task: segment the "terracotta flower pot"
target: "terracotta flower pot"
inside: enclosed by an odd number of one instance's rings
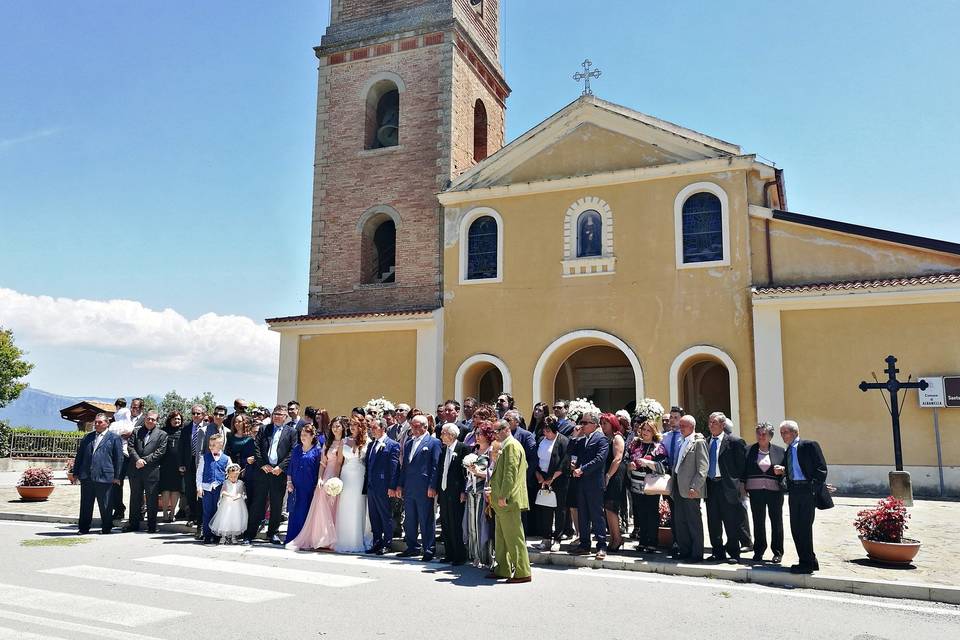
[[[46,501],[50,495],[54,490],[53,484],[48,486],[16,486],[17,490],[23,501]]]
[[[672,529],[669,527],[658,527],[658,546],[666,548],[672,546],[673,542],[673,538]]]
[[[904,538],[902,543],[884,542],[869,540],[860,537],[861,542],[869,558],[879,562],[890,564],[902,565],[906,565],[910,564],[920,550],[921,543],[915,540]]]

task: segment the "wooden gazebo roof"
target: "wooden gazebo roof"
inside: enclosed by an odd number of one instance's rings
[[[62,409],[61,408],[60,414],[63,419],[74,423],[81,424],[93,421],[95,417],[98,413],[104,413],[112,417],[116,410],[115,405],[108,403],[85,400]]]

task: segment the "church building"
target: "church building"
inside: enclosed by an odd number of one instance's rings
[[[784,172],[733,144],[586,94],[506,145],[504,121],[509,89],[500,63],[499,0],[332,0],[330,25],[315,51],[319,62],[315,170],[308,309],[305,315],[267,320],[281,336],[278,400],[298,399],[338,415],[379,396],[432,411],[446,398],[491,400],[504,390],[527,416],[536,402],[588,397],[605,410],[623,409],[644,396],[679,405],[702,421],[710,411],[723,410],[750,443],[757,421],[797,420],[803,436],[821,441],[830,466],[830,482],[843,488],[883,490],[894,461],[890,416],[879,391],[861,392],[859,382],[881,376],[888,353],[899,358],[900,378],[960,374],[960,244],[840,222],[789,210]],[[916,390],[902,397],[903,458],[917,493],[936,493],[940,484],[932,409],[919,407]],[[960,409],[939,409],[944,479],[948,494],[960,495]]]

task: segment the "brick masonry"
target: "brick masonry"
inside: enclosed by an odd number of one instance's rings
[[[340,0],[332,7],[334,20],[369,20],[369,32],[352,32],[354,47],[341,44],[334,50],[318,49],[319,67],[316,152],[309,299],[309,314],[386,311],[438,307],[441,303],[442,210],[435,196],[452,178],[473,165],[474,105],[478,98],[484,101],[488,118],[488,150],[491,155],[504,144],[504,101],[508,92],[495,54],[496,30],[488,34],[487,22],[464,12],[461,0],[446,0],[445,8],[436,0]],[[371,78],[386,71],[401,78],[399,146],[385,149],[364,150],[367,89]],[[395,284],[364,284],[362,273],[370,245],[357,225],[365,211],[386,204],[398,213]],[[438,32],[435,20],[425,20],[420,31],[390,29],[390,11],[396,10],[408,22],[411,11],[436,12],[442,7],[455,18]],[[496,15],[496,2],[485,1],[485,9]]]

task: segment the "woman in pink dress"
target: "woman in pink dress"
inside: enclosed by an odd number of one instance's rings
[[[330,423],[320,467],[320,481],[313,497],[303,528],[294,540],[286,544],[286,548],[294,550],[308,550],[332,548],[337,541],[336,526],[336,518],[338,497],[330,497],[324,489],[324,483],[333,478],[339,478],[341,467],[343,463],[343,441],[347,419],[339,415]]]

